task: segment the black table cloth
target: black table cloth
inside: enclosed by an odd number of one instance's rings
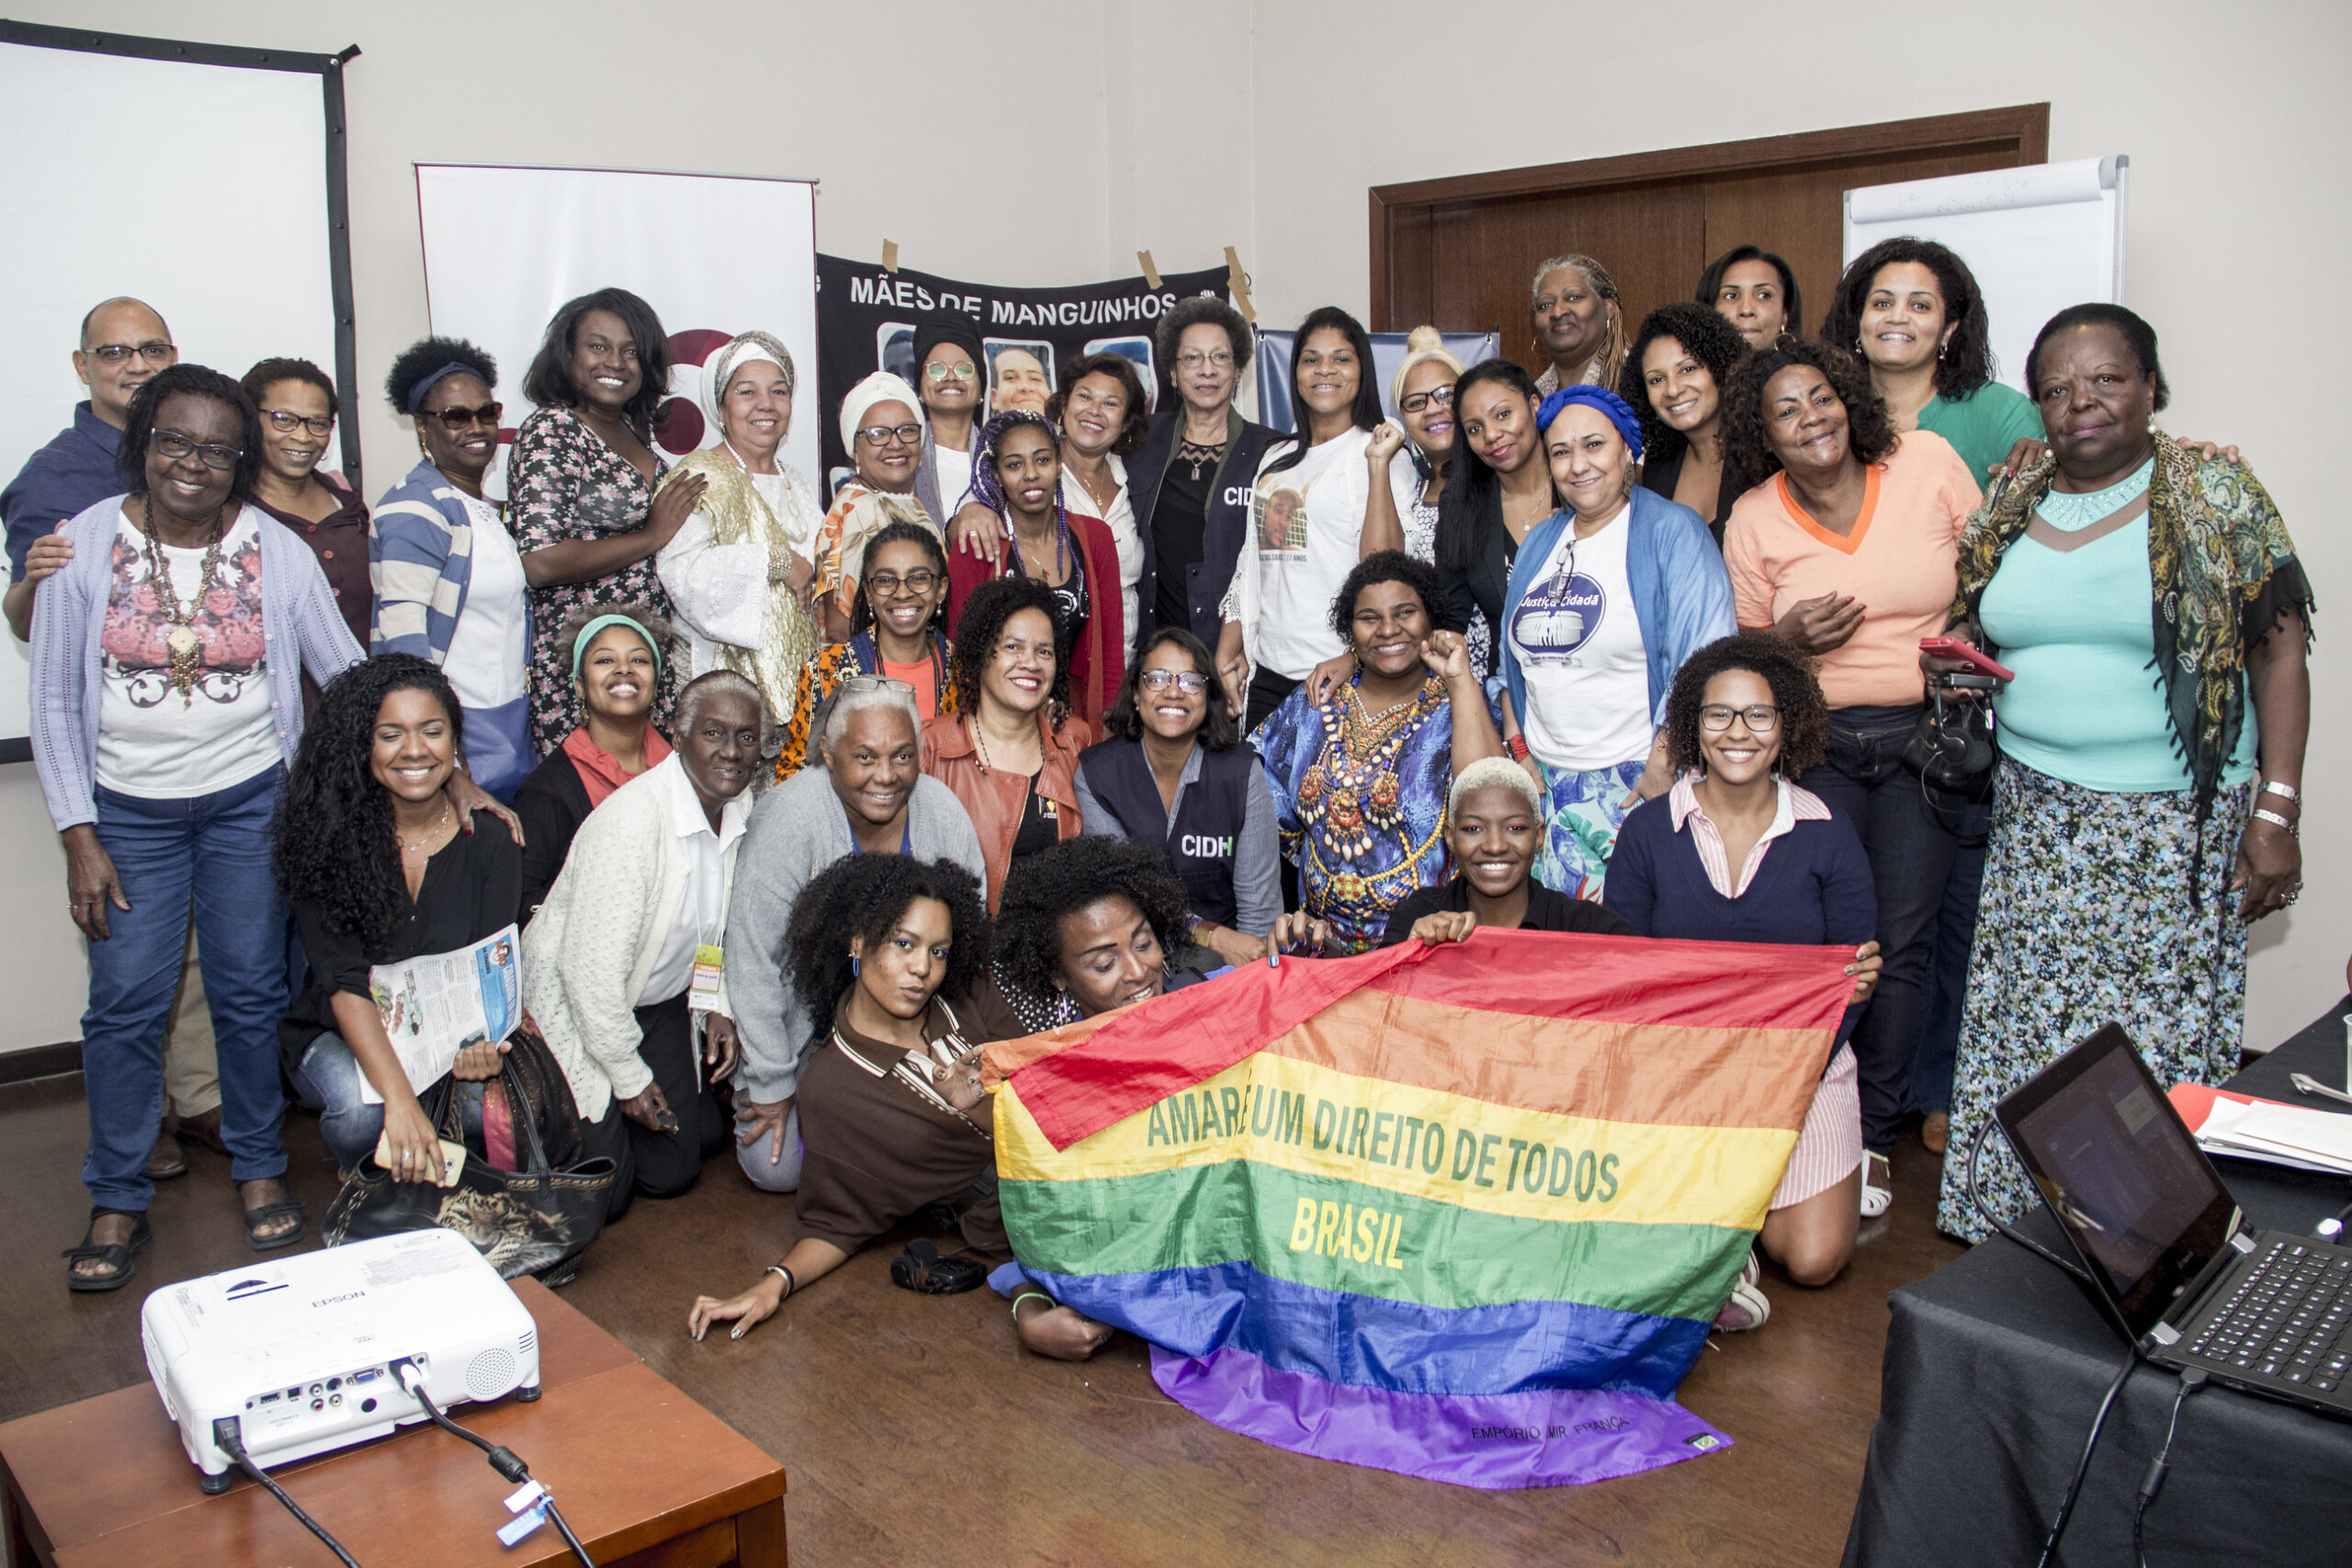
[[[1878,1418],[1843,1560],[1849,1568],[2009,1564],[2030,1568],[2079,1457],[2099,1401],[2126,1358],[2128,1344],[2083,1283],[2011,1241],[1996,1235],[1929,1278],[1894,1292]],[[2149,1564],[2352,1565],[2352,1423],[2208,1384],[2184,1408],[2165,1483],[2146,1518]],[[2056,1560],[2076,1567],[2132,1564],[2132,1517],[2136,1491],[2161,1442],[2178,1384],[2176,1375],[2142,1363],[2131,1375],[2112,1411]],[[2352,1180],[2225,1157],[2215,1161],[2252,1228],[2303,1235],[2352,1200]],[[2342,1111],[2352,1107],[2295,1092],[2288,1074],[2299,1070],[2330,1087],[2346,1088],[2347,999],[2226,1085],[2235,1091]],[[2070,1257],[2053,1218],[2039,1207],[2018,1228],[2061,1255]],[[1984,1163],[2014,1158],[1997,1133],[1984,1147]],[[1955,1141],[1946,1159],[1962,1161],[1967,1152]]]

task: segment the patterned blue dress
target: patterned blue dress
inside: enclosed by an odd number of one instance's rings
[[[1266,765],[1285,857],[1298,867],[1304,908],[1333,928],[1327,955],[1356,954],[1379,943],[1391,911],[1413,891],[1446,881],[1452,871],[1445,807],[1452,781],[1453,717],[1444,682],[1432,673],[1413,698],[1375,716],[1363,713],[1352,679],[1321,705],[1309,705],[1304,689],[1293,692],[1250,737]]]

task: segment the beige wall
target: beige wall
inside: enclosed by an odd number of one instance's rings
[[[1037,0],[1023,5],[736,3],[261,6],[210,0],[18,0],[18,19],[323,53],[356,41],[365,52],[348,70],[354,249],[362,385],[425,326],[412,163],[479,161],[818,176],[820,247],[861,257],[897,239],[906,265],[977,279],[1042,285],[1129,273],[1139,247],[1168,269],[1214,265],[1227,243],[1239,247],[1270,323],[1332,300],[1363,311],[1367,299],[1366,186],[1400,180],[2048,99],[2053,159],[2126,152],[2133,157],[2129,300],[2158,325],[2177,396],[2168,428],[2239,443],[2285,508],[2323,600],[2304,905],[2256,934],[2249,1036],[2273,1042],[2341,995],[2352,935],[2352,757],[2336,723],[2352,685],[2352,637],[2329,617],[2352,554],[2324,500],[2325,454],[2341,446],[2326,363],[2290,344],[2352,231],[2338,182],[2317,174],[2351,132],[2352,6],[1980,3],[1959,27],[1873,17],[1863,32],[1850,6],[1788,0],[1760,31],[1752,7],[1724,1],[1634,7],[1528,0],[1434,9],[1418,0]],[[0,913],[0,968],[13,1003],[0,1021],[0,1050],[71,1038],[82,1002],[54,850],[28,766],[0,770],[1,861],[16,896]],[[371,402],[362,414],[373,487],[402,469],[413,437]],[[2288,342],[2246,326],[2277,305]]]

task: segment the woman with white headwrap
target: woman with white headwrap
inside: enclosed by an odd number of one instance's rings
[[[812,552],[820,621],[827,641],[845,642],[851,636],[865,545],[879,530],[892,522],[915,522],[938,536],[941,528],[915,494],[925,420],[922,402],[910,384],[888,371],[876,371],[856,383],[844,399],[840,413],[840,435],[854,464],[856,472],[842,483],[822,522]]]
[[[697,474],[707,482],[695,510],[655,560],[687,646],[691,676],[724,667],[746,675],[758,686],[772,717],[790,711],[800,671],[816,652],[819,636],[802,598],[813,578],[811,552],[822,517],[808,480],[776,456],[790,428],[797,379],[791,354],[776,337],[757,330],[740,334],[712,355],[703,369],[702,406],[723,439],[684,457],[671,474]]]

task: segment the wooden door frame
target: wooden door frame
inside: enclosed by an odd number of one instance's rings
[[[1400,330],[1391,317],[1391,243],[1396,222],[1441,205],[1557,194],[1735,174],[1755,175],[1869,157],[1925,154],[2005,143],[2015,150],[2018,165],[2047,162],[2050,105],[2046,102],[1988,109],[1373,186],[1369,193],[1372,330]]]

